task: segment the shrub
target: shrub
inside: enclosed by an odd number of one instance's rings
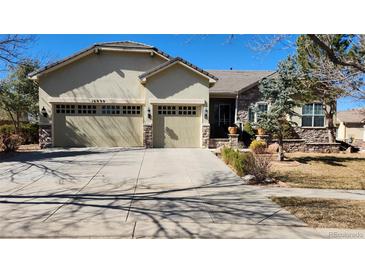
[[[243,131],[250,135],[250,136],[254,136],[255,134],[255,132],[252,126],[248,121],[247,123],[245,123],[243,127]]]
[[[265,141],[259,140],[256,140],[252,141],[252,142],[249,147],[255,154],[262,154],[266,152],[266,149],[267,145]]]
[[[228,147],[223,147],[221,151],[222,158],[225,163],[229,165],[236,171],[237,175],[241,176],[244,175],[245,165],[246,158],[248,153],[242,153],[238,150],[233,149]]]
[[[249,124],[248,122],[244,124],[242,130],[242,140],[245,146],[248,147],[251,143],[252,141],[255,137],[255,131],[250,123]]]
[[[5,124],[1,126],[0,127],[0,135],[8,134],[7,135],[13,134],[15,133],[15,129],[14,125],[10,124]]]
[[[22,123],[20,127],[21,136],[23,140],[23,143],[28,144],[38,143],[38,136],[39,136],[38,132],[38,128],[39,128],[37,124],[27,123]],[[1,126],[0,127],[0,135],[1,135],[8,134],[6,135],[16,134],[15,128],[14,125],[10,124],[5,124]]]
[[[13,152],[17,150],[22,143],[23,141],[22,137],[16,134],[2,134],[1,139],[1,147],[4,152]]]
[[[28,144],[38,143],[38,135],[39,137],[38,130],[39,128],[37,124],[27,123],[23,124],[22,123],[21,130],[23,139],[24,137],[24,142]]]
[[[271,166],[271,156],[262,155],[258,154],[248,153],[247,154],[244,165],[245,167],[245,172],[246,174],[250,174],[255,176],[257,182],[263,182],[269,177]]]

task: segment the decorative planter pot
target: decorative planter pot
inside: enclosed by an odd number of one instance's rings
[[[265,135],[265,130],[263,128],[259,128],[257,129],[258,131],[258,135]]]
[[[237,127],[228,127],[228,130],[229,134],[237,134]]]

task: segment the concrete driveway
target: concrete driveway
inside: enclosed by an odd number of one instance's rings
[[[261,193],[244,186],[241,181],[224,163],[208,150],[198,149],[116,149],[53,149],[40,152],[22,154],[1,162],[0,171],[0,237],[97,237],[128,238],[276,238],[317,237],[314,231],[306,228],[304,223],[275,204]]]

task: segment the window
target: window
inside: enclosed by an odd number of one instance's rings
[[[174,106],[164,105],[162,106],[158,106],[157,110],[158,115],[172,115],[187,116],[191,116],[191,115],[195,116],[197,112],[196,111],[196,106]]]
[[[78,110],[77,113],[80,114],[96,114],[96,105],[79,105],[77,106]]]
[[[259,115],[260,112],[266,113],[268,110],[268,104],[264,102],[261,102],[256,104],[256,107],[253,106],[249,107],[248,114],[248,120],[250,123],[254,123],[258,121]],[[255,108],[259,109],[258,110],[258,112],[255,111]]]
[[[75,112],[75,105],[71,105],[57,104],[56,107],[56,113],[59,114],[74,114]]]
[[[250,123],[254,123],[255,121],[255,113],[254,111],[250,106],[248,114],[248,119]]]
[[[102,108],[102,114],[105,115],[139,115],[141,112],[141,106],[129,105],[120,105],[122,106],[116,105],[103,105]]]
[[[302,127],[324,127],[324,118],[323,105],[319,103],[315,103],[311,104],[305,104],[302,108]]]

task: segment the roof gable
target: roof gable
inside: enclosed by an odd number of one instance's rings
[[[146,82],[148,78],[165,70],[176,64],[180,64],[191,70],[196,73],[201,75],[206,78],[208,78],[210,83],[213,84],[218,80],[218,78],[212,74],[192,64],[185,60],[180,57],[176,57],[140,75],[139,78],[141,79],[142,83]]]
[[[258,84],[260,80],[271,75],[275,73],[274,71],[258,71],[224,70],[209,70],[207,71],[217,76],[218,80],[214,86],[210,88],[210,92],[219,94],[223,93],[230,94],[237,94],[238,92],[242,92]]]
[[[98,54],[99,52],[104,50],[109,51],[122,51],[145,52],[149,52],[153,54],[156,54],[162,57],[166,60],[170,60],[172,57],[168,54],[156,48],[149,45],[144,44],[130,41],[122,41],[120,42],[115,42],[97,43],[90,47],[75,53],[72,55],[58,61],[50,64],[40,69],[29,74],[32,79],[37,79],[37,77],[43,74],[57,69],[63,66],[78,60],[86,56],[94,53]]]

